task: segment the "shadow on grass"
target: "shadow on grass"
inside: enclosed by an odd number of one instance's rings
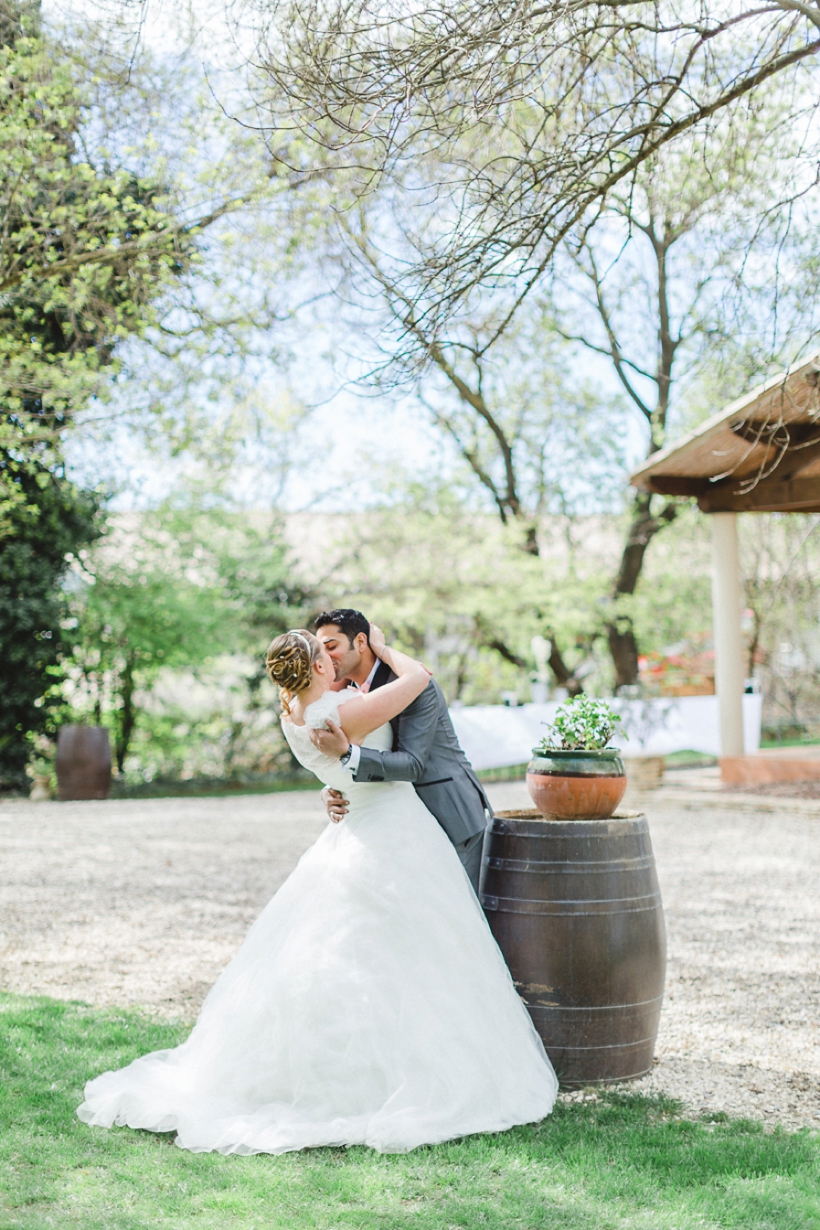
[[[187,1153],[174,1147],[172,1137],[120,1129],[108,1131],[86,1127],[75,1116],[84,1081],[106,1069],[124,1065],[141,1053],[178,1044],[188,1033],[188,1026],[154,1021],[138,1013],[95,1010],[81,1004],[3,996],[0,1003],[0,1230],[37,1230],[45,1226],[129,1230],[146,1227],[255,1230],[449,1230],[681,1230],[746,1227],[750,1230],[815,1230],[820,1224],[820,1150],[816,1133],[764,1133],[758,1124],[736,1121],[708,1125],[682,1119],[673,1100],[620,1091],[603,1095],[599,1102],[560,1104],[546,1121],[500,1134],[472,1137],[402,1155],[378,1155],[364,1148],[314,1150],[281,1156],[232,1157]]]

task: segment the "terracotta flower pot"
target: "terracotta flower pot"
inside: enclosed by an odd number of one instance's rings
[[[547,753],[533,748],[533,758],[528,766],[526,778],[529,792],[538,811],[545,816],[562,820],[583,819],[604,819],[611,816],[623,797],[626,787],[626,773],[619,751],[611,749],[588,751],[577,750],[569,751],[550,749]]]

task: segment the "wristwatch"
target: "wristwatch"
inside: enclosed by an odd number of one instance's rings
[[[352,744],[350,744],[346,752],[339,758],[342,766],[346,767],[351,757],[352,751]]]

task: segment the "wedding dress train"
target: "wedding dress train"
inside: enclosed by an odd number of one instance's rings
[[[181,1046],[148,1055],[88,1082],[78,1116],[89,1124],[177,1132],[176,1143],[187,1150],[229,1153],[278,1153],[312,1146],[366,1144],[382,1152],[402,1152],[420,1145],[539,1120],[551,1111],[557,1090],[556,1077],[450,841],[407,783],[356,784],[347,769],[314,749],[306,728],[285,722],[285,734],[298,760],[326,783],[347,793],[351,809],[342,824],[329,824],[261,914],[208,995],[192,1033]],[[328,693],[305,713],[309,725],[322,726],[349,694]],[[393,734],[388,724],[368,737],[368,746],[390,748]]]

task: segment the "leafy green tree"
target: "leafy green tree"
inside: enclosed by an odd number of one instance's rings
[[[219,587],[226,614],[226,643],[232,651],[244,652],[259,660],[262,675],[264,650],[272,637],[293,626],[298,619],[306,619],[314,601],[312,588],[299,579],[285,536],[284,520],[278,512],[251,512],[233,507],[229,495],[211,490],[204,499],[194,492],[181,501],[169,501],[146,519],[146,525],[157,527],[173,544],[177,557],[186,560],[189,568],[204,569]]]
[[[213,584],[192,581],[174,558],[173,546],[166,550],[155,542],[135,544],[124,560],[99,558],[92,574],[86,574],[86,586],[77,627],[74,659],[89,689],[96,720],[102,722],[104,709],[109,712],[114,734],[117,768],[122,771],[138,716],[137,691],[148,692],[160,669],[202,663],[225,645],[222,637],[224,608],[219,591]]]
[[[426,489],[414,482],[388,503],[328,527],[322,537],[327,555],[322,561],[325,578],[319,582],[329,604],[360,607],[434,670],[449,702],[497,704],[504,690],[529,700],[534,636],[549,641],[548,656],[555,676],[555,638],[572,654],[573,668],[586,683],[593,670],[600,672],[591,648],[599,617],[597,606],[610,543],[600,527],[605,518],[588,518],[576,531],[594,540],[579,552],[566,542],[570,528],[563,518],[548,517],[542,526],[543,550],[539,556],[521,550],[518,530],[460,500],[448,484]]]
[[[206,399],[220,400],[220,381],[234,379],[247,350],[247,333],[269,326],[276,310],[251,284],[256,273],[243,266],[247,308],[241,311],[242,288],[231,283],[224,268],[241,239],[242,217],[227,225],[228,216],[261,210],[274,178],[264,155],[249,155],[240,141],[231,142],[198,98],[167,98],[169,82],[151,63],[140,63],[126,81],[116,69],[110,49],[94,46],[95,27],[69,32],[63,42],[39,27],[38,6],[0,1],[0,443],[22,465],[32,456],[40,461],[55,449],[93,397],[101,404],[117,391],[116,376],[135,382],[125,342],[146,339],[157,363],[196,367]],[[144,383],[154,426],[186,436],[161,394],[148,377]],[[182,73],[177,95],[191,90],[190,74]],[[0,501],[20,495],[6,483]],[[145,353],[137,366],[152,368]],[[210,238],[224,224],[218,242]]]
[[[19,784],[26,753],[25,734],[42,730],[48,705],[43,701],[60,657],[59,622],[66,602],[61,587],[68,561],[97,534],[98,496],[81,494],[65,477],[62,452],[65,435],[92,398],[103,396],[119,369],[122,342],[143,336],[157,320],[164,297],[194,266],[200,232],[237,205],[234,189],[217,201],[213,193],[206,211],[183,210],[156,165],[124,142],[112,142],[108,152],[88,138],[92,125],[106,127],[95,91],[102,70],[41,32],[38,5],[0,0],[0,567],[4,581],[1,643],[6,651],[2,677],[3,730],[0,775],[7,783]]]
[[[37,34],[37,5],[12,5],[0,4],[0,221],[0,574],[2,582],[0,777],[5,785],[21,786],[27,750],[26,735],[48,726],[50,706],[46,696],[63,648],[61,621],[67,601],[61,587],[69,559],[100,533],[98,495],[82,492],[65,477],[60,438],[75,411],[98,389],[101,373],[111,369],[116,343],[142,329],[153,300],[185,264],[188,246],[167,210],[157,204],[159,187],[125,168],[95,167],[83,155],[80,131],[84,98],[69,64]]]
[[[271,693],[264,667],[264,650],[272,637],[294,626],[309,626],[310,613],[317,609],[314,589],[299,575],[298,563],[286,542],[284,521],[276,511],[251,513],[233,508],[229,500],[216,504],[212,492],[206,506],[189,505],[161,511],[164,530],[173,534],[180,550],[201,569],[205,561],[218,581],[223,602],[222,653],[235,654],[244,682],[235,712],[221,714],[224,752],[221,771],[227,778],[242,772],[243,763],[256,759],[251,747],[264,729],[265,760],[273,760],[288,773],[300,770],[275,722],[272,730],[265,723],[270,718]]]
[[[69,557],[94,540],[101,528],[99,498],[93,493],[81,491],[56,467],[14,467],[0,451],[0,476],[15,493],[7,513],[7,534],[0,541],[0,773],[0,788],[20,789],[25,783],[28,732],[43,732],[52,725],[55,697],[45,695],[56,681],[60,659],[66,647],[63,622],[67,614],[67,596],[61,586]]]
[[[478,512],[447,484],[422,488],[418,483],[395,488],[390,501],[344,519],[329,517],[322,524],[322,557],[307,574],[330,602],[361,608],[432,668],[449,701],[467,704],[499,703],[506,691],[528,701],[535,662],[533,637],[549,642],[557,636],[586,692],[601,695],[611,690],[611,665],[605,642],[597,633],[601,622],[601,596],[629,516],[548,514],[541,522],[541,555],[523,553],[514,527],[504,527],[490,512]],[[658,653],[681,641],[695,650],[703,647],[711,635],[710,545],[708,520],[695,508],[685,507],[659,538],[646,563],[646,582],[630,600],[629,613],[644,653]]]
[[[44,40],[26,33],[23,19],[16,35],[0,48],[0,215],[3,225],[0,262],[0,444],[10,456],[1,495],[7,503],[21,497],[22,489],[9,481],[14,465],[47,462],[74,413],[99,389],[101,376],[112,371],[116,344],[145,328],[155,300],[190,260],[191,241],[162,200],[162,185],[125,167],[95,166],[83,154],[81,132],[84,97],[71,66]]]
[[[216,507],[205,509],[189,504],[164,506],[118,528],[84,561],[83,582],[75,600],[76,633],[72,664],[78,685],[71,699],[76,709],[90,708],[97,721],[109,721],[113,727],[117,766],[122,773],[142,708],[162,670],[188,670],[198,674],[212,670],[215,657],[241,653],[252,663],[247,679],[253,709],[264,677],[263,654],[270,637],[305,618],[308,592],[294,583],[278,518],[260,518],[256,524],[247,515]]]

